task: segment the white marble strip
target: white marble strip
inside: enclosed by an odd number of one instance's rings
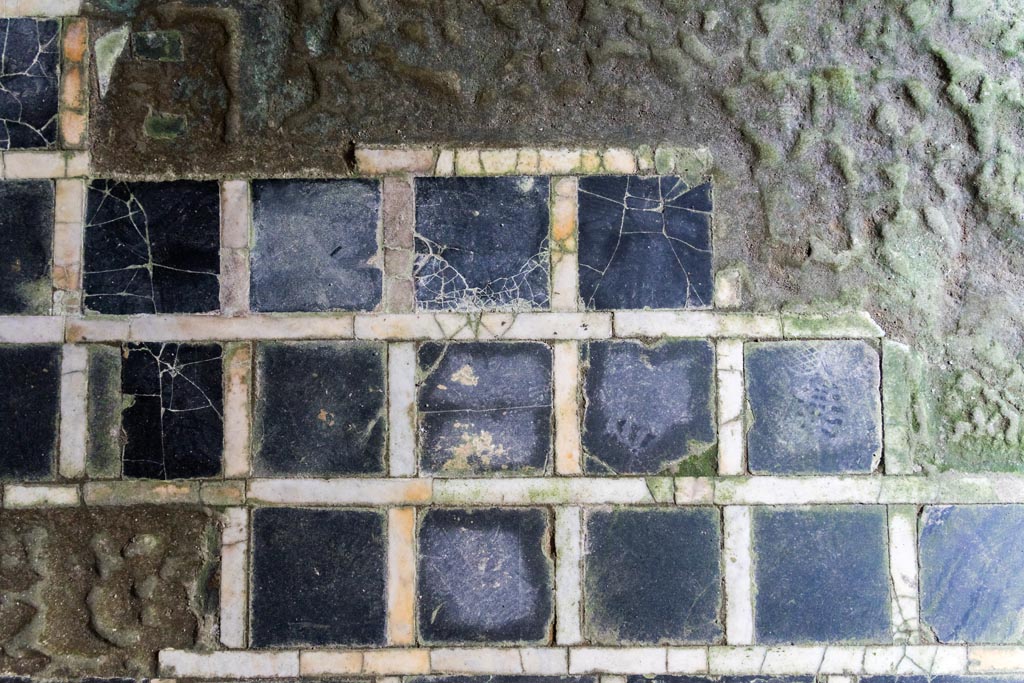
[[[389,474],[394,477],[414,476],[417,469],[415,400],[416,352],[414,343],[401,342],[388,345],[388,408]]]
[[[415,645],[416,636],[415,619],[417,586],[416,581],[416,509],[412,507],[401,507],[388,509],[387,608],[387,644],[393,646]]]
[[[723,476],[742,475],[746,473],[745,452],[744,410],[745,406],[743,364],[743,341],[730,339],[719,341],[716,346],[717,380],[718,434],[718,473]]]
[[[60,417],[58,463],[57,469],[60,476],[69,479],[78,479],[84,477],[86,472],[86,449],[88,428],[87,423],[86,408],[88,397],[88,352],[86,347],[78,345],[64,345],[62,349],[60,399]]]
[[[577,245],[578,235],[577,217],[578,209],[578,180],[573,177],[553,178],[551,209],[551,308],[555,311],[576,311],[579,306],[579,286]]]
[[[220,621],[220,643],[226,647],[233,648],[244,648],[247,642],[246,633],[246,621],[248,610],[248,576],[249,512],[246,508],[234,507],[225,510],[221,552]]]
[[[39,151],[33,150],[13,150],[0,153],[2,160],[0,167],[3,173],[2,177],[8,179],[50,179],[86,177],[90,175],[91,158],[88,152]]]
[[[224,442],[223,461],[224,475],[229,478],[247,477],[251,470],[251,435],[250,431],[251,419],[250,411],[252,379],[252,345],[245,342],[229,344],[224,350],[224,396],[223,400],[224,420]]]
[[[53,294],[52,311],[54,315],[81,313],[82,283],[82,256],[84,232],[86,185],[84,181],[79,179],[62,179],[55,182],[55,217],[53,247]]]
[[[922,637],[918,600],[919,578],[917,531],[918,507],[911,505],[899,505],[888,508],[888,540],[890,581],[892,589],[892,612],[895,641],[899,643],[918,644]]]
[[[582,642],[582,599],[583,523],[583,510],[578,507],[560,507],[555,509],[555,546],[556,564],[555,587],[555,642],[560,645],[574,645]]]
[[[82,0],[0,0],[0,18],[17,17],[38,17],[43,18],[80,15]]]
[[[560,475],[582,475],[582,451],[579,397],[580,386],[579,343],[572,341],[561,341],[554,344],[553,363],[554,423],[554,458],[555,472]]]
[[[8,484],[3,486],[3,506],[8,509],[43,508],[75,506],[79,504],[80,500],[79,487],[74,485],[41,485],[19,484]]]
[[[724,525],[725,612],[726,642],[731,645],[747,645],[754,643],[754,610],[753,591],[754,583],[753,568],[751,507],[727,506],[723,508]]]
[[[25,344],[38,343],[61,343],[64,339],[64,327],[63,318],[58,316],[0,316],[0,343],[21,343]]]
[[[249,185],[245,180],[229,180],[221,183],[220,197],[221,231],[220,256],[220,309],[223,314],[229,316],[246,315],[249,311],[250,275],[250,260],[249,256],[251,216]]]

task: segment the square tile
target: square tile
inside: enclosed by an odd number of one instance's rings
[[[945,643],[973,642],[1018,644],[1024,642],[1024,553],[1024,505],[974,505],[968,506],[938,506],[925,508],[920,523],[921,609],[922,620],[939,641]]]
[[[378,181],[361,179],[331,180],[290,180],[254,180],[252,187],[254,241],[251,266],[251,308],[263,312],[289,311],[372,310],[381,302],[383,277],[378,261],[378,233],[380,213],[380,189]]]
[[[745,376],[748,406],[753,417],[747,435],[748,468],[754,473],[799,474],[853,472],[871,472],[877,467],[881,454],[880,360],[877,350],[866,342],[852,340],[780,342],[745,344]]]
[[[425,643],[470,642],[549,642],[551,635],[552,622],[553,564],[550,554],[551,536],[549,512],[541,509],[431,509],[422,514],[419,532],[418,606],[420,640]]]
[[[822,506],[814,508],[753,508],[753,553],[755,560],[755,630],[758,643],[834,642],[892,643],[888,565],[886,509],[882,506]]]
[[[58,73],[60,62],[60,22],[56,20],[39,20],[28,18],[0,18],[0,149],[39,148],[51,147],[56,143],[58,103]]]
[[[711,507],[679,509],[625,509],[590,512],[587,519],[585,565],[585,632],[590,641],[606,645],[717,642],[721,640],[721,527],[719,511]]]
[[[385,560],[386,546],[384,514],[376,511],[279,508],[261,508],[253,511],[252,529],[251,646],[256,647],[353,645],[383,645],[385,634]]]
[[[3,397],[0,401],[0,479],[15,480],[41,479],[51,475],[57,447],[60,381],[60,347],[48,345],[0,345],[0,386],[4,387]]]
[[[544,177],[459,178],[417,178],[416,183],[416,257],[414,271],[417,305],[422,310],[525,310],[549,307],[549,180]]]
[[[136,478],[169,479],[211,477],[221,472],[223,434],[222,347],[215,344],[141,343],[125,345],[122,353],[121,386],[123,411],[121,415],[123,476]]]
[[[420,472],[445,475],[477,475],[493,473],[534,474],[546,472],[550,463],[552,418],[551,350],[548,345],[534,342],[514,343],[450,343],[423,343],[418,350],[419,382],[417,404]]]
[[[584,469],[589,474],[642,474],[713,475],[716,471],[716,435],[713,379],[715,360],[713,347],[707,341],[667,341],[653,345],[629,341],[592,342],[584,346]]]
[[[256,348],[253,468],[258,476],[370,474],[383,472],[386,430],[386,348],[384,344],[356,342],[301,342],[297,343],[259,343]]]
[[[711,228],[712,194],[710,182],[692,188],[677,176],[588,176],[579,179],[579,258],[580,296],[588,310],[702,308],[711,307],[713,285]]]
[[[54,237],[54,186],[51,180],[36,181],[0,181],[0,314],[49,314],[52,300],[53,283],[51,275],[52,245]]]
[[[217,182],[197,181],[149,182],[120,182],[97,179],[89,185],[84,242],[84,304],[89,311],[110,314],[214,312],[219,309],[219,187]]]

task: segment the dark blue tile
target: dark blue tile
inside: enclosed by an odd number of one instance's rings
[[[712,475],[715,470],[715,440],[713,376],[715,360],[712,345],[704,341],[668,341],[653,346],[631,342],[593,342],[585,347],[585,408],[583,441],[586,472],[606,474],[667,473]]]
[[[23,480],[47,478],[52,472],[52,465],[56,450],[59,407],[60,367],[60,348],[56,346],[31,345],[27,346],[0,345],[0,384],[4,389],[0,405],[0,479]]]
[[[879,355],[875,348],[863,341],[833,341],[779,342],[747,344],[745,348],[745,373],[748,405],[754,419],[746,436],[750,472],[799,474],[874,471],[881,454],[881,411]]]
[[[549,553],[551,543],[548,511],[538,509],[432,509],[423,514],[419,528],[418,621],[421,640],[426,643],[473,641],[504,642],[548,642],[552,620],[553,563]]]
[[[252,183],[254,239],[251,269],[251,299],[253,311],[286,311],[372,310],[380,303],[382,295],[382,271],[373,262],[378,253],[378,227],[380,204],[379,182],[374,180],[265,180]]]
[[[52,181],[0,181],[0,314],[49,314],[52,298],[51,262],[54,221],[54,187]]]
[[[655,309],[708,307],[712,304],[711,186],[709,182],[692,188],[677,177],[591,176],[579,180],[579,260],[580,296],[588,309]]]
[[[219,187],[217,182],[191,181],[125,183],[100,180],[91,182],[88,193],[84,246],[84,304],[89,311],[110,314],[161,313],[195,313],[216,311],[219,307]]]
[[[51,147],[55,144],[57,132],[59,49],[60,22],[55,20],[38,20],[27,18],[0,18],[0,149],[35,148]]]
[[[384,516],[381,512],[315,509],[264,508],[253,511],[252,552],[251,644],[255,647],[351,645],[375,645],[383,643],[385,634],[385,550]]]
[[[304,474],[317,476],[382,473],[386,431],[385,398],[386,366],[385,346],[381,344],[356,342],[309,342],[305,343],[262,343],[257,345],[255,380],[254,471],[261,476]]]
[[[925,507],[921,520],[920,543],[921,585],[921,618],[940,642],[1024,643],[1024,581],[1024,506],[1015,505]]]
[[[548,307],[549,268],[548,233],[549,180],[541,177],[490,177],[486,178],[422,178],[416,180],[416,248],[415,275],[416,298],[419,308],[429,310],[523,310]]]
[[[601,644],[718,642],[721,638],[721,537],[719,512],[712,507],[667,510],[625,510],[590,512],[587,524],[585,562],[585,629],[589,640]]]
[[[541,343],[431,343],[420,345],[418,356],[420,379],[417,402],[418,408],[420,465],[424,473],[455,474],[483,474],[501,472],[528,474],[547,471],[550,458],[552,409],[551,367],[552,359],[550,347]]]
[[[141,343],[124,347],[121,371],[121,387],[124,407],[121,425],[123,436],[123,474],[127,477],[161,479],[212,477],[220,473],[223,440],[222,393],[222,348],[216,344]]]
[[[887,551],[887,525],[885,508],[881,506],[828,506],[815,508],[755,508],[753,515],[753,545],[755,561],[755,624],[757,641],[761,643],[827,642],[835,641],[892,643]]]

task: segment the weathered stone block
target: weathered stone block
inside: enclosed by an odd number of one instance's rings
[[[51,273],[52,246],[54,237],[54,184],[50,181],[0,181],[0,314],[49,314],[52,288]],[[0,101],[4,95],[0,89]]]
[[[57,131],[60,22],[53,20],[37,20],[29,18],[0,18],[0,112],[0,150],[24,148],[43,148],[53,146],[56,141]]]
[[[38,479],[48,477],[52,472],[57,442],[60,378],[60,347],[45,345],[20,346],[0,345],[0,385],[5,388],[0,404],[0,479]]]

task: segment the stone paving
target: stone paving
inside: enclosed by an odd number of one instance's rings
[[[925,471],[907,445],[909,352],[864,312],[840,309],[829,314],[755,310],[743,304],[742,268],[715,260],[715,174],[682,161],[706,156],[673,148],[493,148],[355,146],[346,177],[139,178],[92,168],[83,116],[90,85],[104,91],[122,52],[133,69],[181,68],[193,44],[177,30],[115,30],[92,42],[73,2],[0,0],[0,171],[0,431],[0,676],[5,680],[406,679],[406,683],[761,683],[1007,682],[1024,676],[1024,537],[1024,476]],[[173,139],[182,115],[152,110],[144,121],[148,136]],[[166,13],[199,11],[171,2]]]

